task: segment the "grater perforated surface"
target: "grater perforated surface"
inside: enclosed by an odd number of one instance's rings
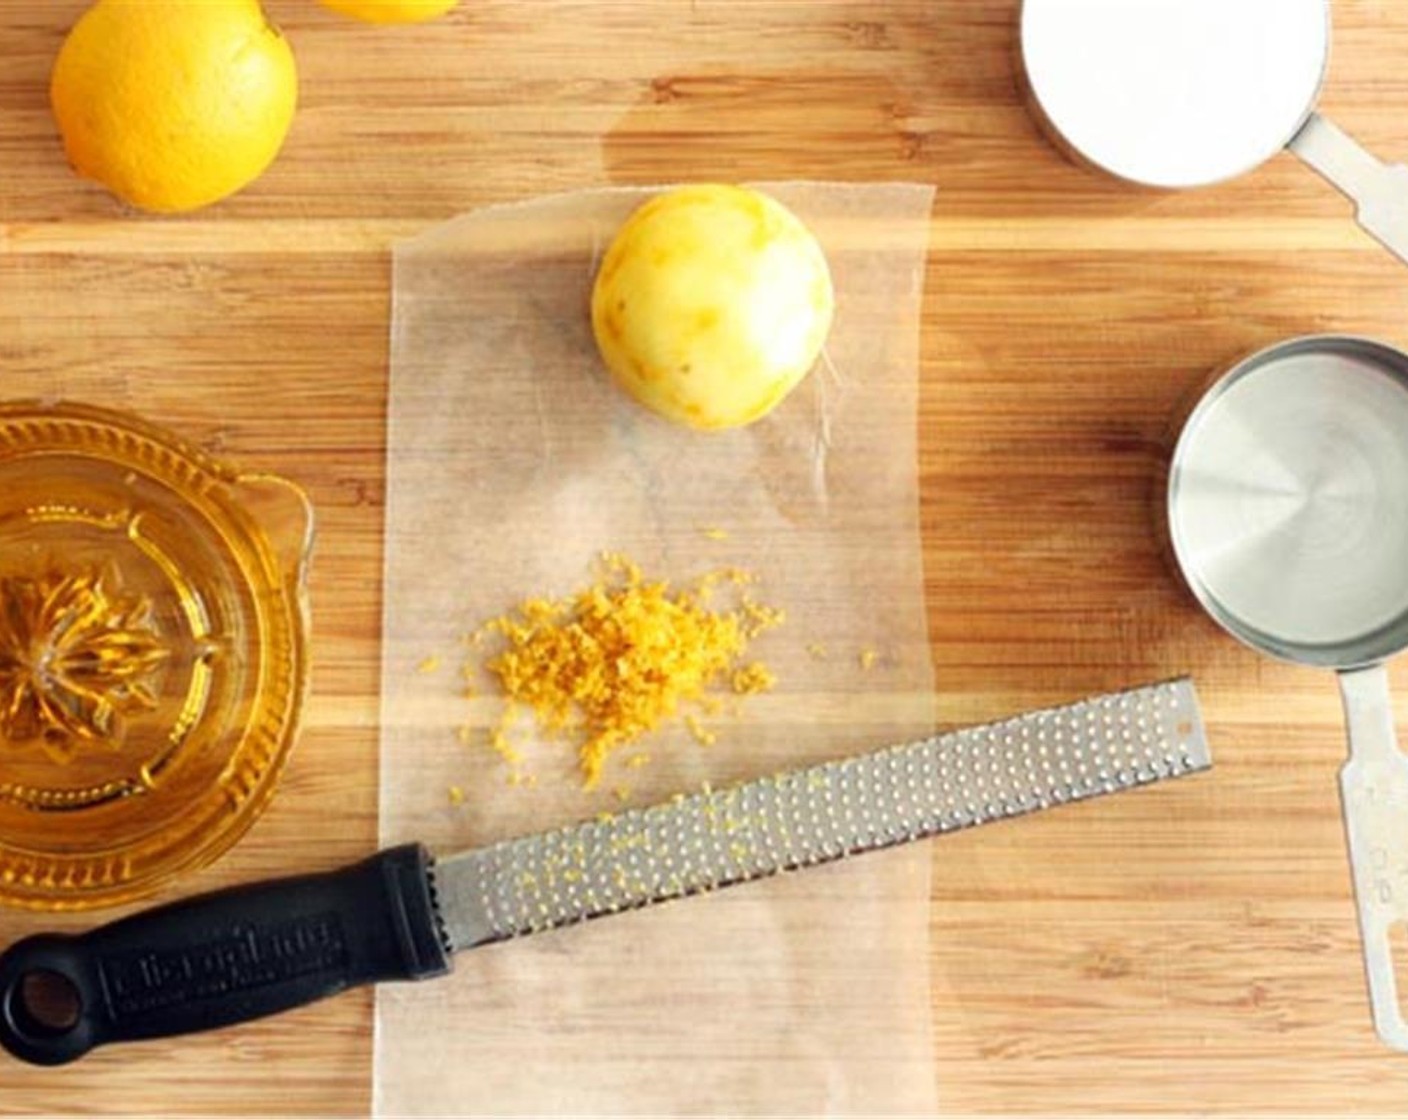
[[[648,809],[612,814],[582,824],[473,850],[436,862],[432,873],[440,913],[452,949],[464,949],[704,891],[1206,769],[1212,764],[1192,682],[1179,680],[1017,717],[717,791],[707,789]]]

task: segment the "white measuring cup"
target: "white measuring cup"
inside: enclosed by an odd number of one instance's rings
[[[1033,113],[1060,147],[1075,158],[1134,184],[1172,189],[1206,186],[1245,174],[1287,147],[1356,203],[1360,225],[1403,260],[1408,260],[1408,166],[1386,166],[1315,109],[1328,68],[1331,37],[1330,0],[1023,0],[1020,39],[1022,66]]]
[[[1395,927],[1408,934],[1408,757],[1397,746],[1385,661],[1408,648],[1408,354],[1379,342],[1340,335],[1292,339],[1249,357],[1219,379],[1194,408],[1178,440],[1168,477],[1167,508],[1172,549],[1192,593],[1228,632],[1261,652],[1294,662],[1338,670],[1351,751],[1340,775],[1341,795],[1374,1023],[1386,1044],[1408,1052],[1408,1026],[1396,981],[1392,940]]]

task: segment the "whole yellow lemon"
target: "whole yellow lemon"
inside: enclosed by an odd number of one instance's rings
[[[793,213],[776,200],[756,190],[727,185],[693,185],[662,193],[636,210],[620,230],[603,259],[592,291],[592,328],[602,356],[615,378],[641,403],[669,419],[699,429],[725,429],[753,423],[774,409],[808,373],[819,356],[833,320],[834,294],[827,261],[815,237]]]
[[[456,6],[459,0],[320,0],[329,9],[373,23],[385,24],[421,22],[440,16]]]
[[[51,77],[51,103],[69,159],[80,174],[98,181],[133,206],[160,212],[188,211],[216,201],[248,185],[273,162],[290,127],[297,101],[297,72],[290,45],[266,18],[257,0],[98,0],[73,27],[59,52]]]

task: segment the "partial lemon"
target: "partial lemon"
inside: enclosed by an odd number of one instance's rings
[[[421,22],[440,16],[455,7],[459,0],[320,0],[325,6],[335,11],[369,22],[383,24]]]
[[[608,248],[593,286],[591,309],[594,335],[607,368],[636,400],[671,421],[706,431],[752,424],[776,408],[810,371],[821,353],[834,317],[834,292],[828,264],[820,244],[800,219],[777,200],[756,190],[718,183],[680,187],[657,196],[632,213]]]
[[[99,0],[75,25],[62,46],[51,76],[51,103],[70,160],[78,173],[98,181],[133,206],[160,212],[189,211],[224,198],[252,182],[273,162],[291,125],[297,101],[297,69],[288,43],[266,18],[257,0]]]

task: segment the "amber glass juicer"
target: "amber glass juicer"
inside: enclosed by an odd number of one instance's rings
[[[0,403],[0,903],[47,910],[73,910],[120,903],[151,894],[177,876],[205,866],[234,844],[267,805],[293,742],[307,686],[306,574],[312,539],[312,510],[303,491],[281,478],[232,471],[183,441],[134,417],[86,406]]]

